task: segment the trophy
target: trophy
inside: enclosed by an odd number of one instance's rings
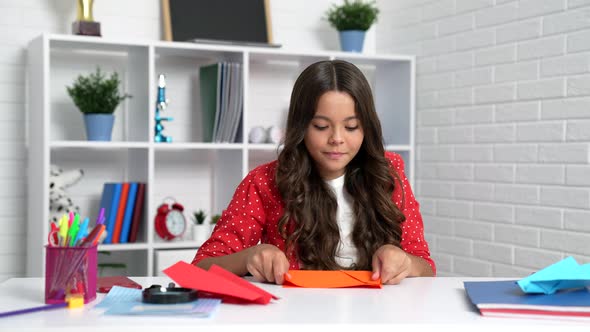
[[[77,20],[72,24],[72,28],[73,34],[79,35],[96,36],[101,36],[100,27],[100,23],[93,21],[92,9],[93,5],[93,0],[77,0]]]

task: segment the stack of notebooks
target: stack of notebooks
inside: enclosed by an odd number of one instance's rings
[[[127,182],[123,183],[104,183],[103,190],[99,209],[104,207],[104,212],[107,235],[102,244],[132,243],[137,241],[137,236],[143,213],[145,196],[146,184],[137,182]]]
[[[540,318],[578,319],[590,319],[590,292],[585,288],[559,292],[552,294],[529,294],[522,291],[514,279],[506,281],[472,282],[464,282],[465,289],[471,301],[478,309],[482,316],[503,317]]]
[[[241,129],[243,102],[243,82],[242,67],[241,63],[222,62],[210,65],[201,67],[199,71],[200,83],[200,95],[201,99],[203,140],[205,142],[234,142],[239,141],[241,134]]]
[[[520,280],[497,281],[463,282],[466,292],[471,301],[478,309],[483,316],[540,318],[550,318],[584,320],[590,320],[590,268],[590,264],[580,265],[574,258],[570,256]]]

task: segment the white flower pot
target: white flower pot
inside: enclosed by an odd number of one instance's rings
[[[210,224],[201,224],[199,225],[193,224],[193,241],[195,241],[196,242],[198,246],[200,246],[210,237],[212,228]]]

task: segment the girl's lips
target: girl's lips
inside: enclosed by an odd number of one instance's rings
[[[340,159],[344,154],[345,153],[335,152],[326,152],[325,155],[330,159]]]

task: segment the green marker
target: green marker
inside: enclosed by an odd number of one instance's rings
[[[80,217],[78,213],[76,213],[75,216],[74,220],[69,228],[68,232],[68,236],[66,244],[68,246],[74,246],[75,242],[76,236],[78,232],[80,224]]]

